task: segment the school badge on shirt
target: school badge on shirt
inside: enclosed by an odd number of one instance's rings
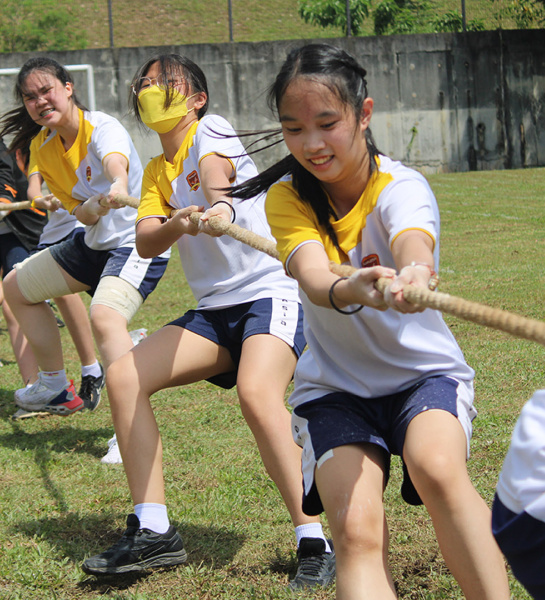
[[[186,179],[189,185],[190,189],[190,191],[196,191],[198,190],[200,186],[200,182],[198,174],[196,170],[193,170],[192,172],[187,175]]]
[[[91,175],[92,175],[91,171],[91,167],[89,166],[87,166],[86,171],[86,178],[89,183],[91,180]]]
[[[376,254],[370,254],[362,259],[361,262],[361,267],[366,268],[380,265],[380,261],[378,255]]]

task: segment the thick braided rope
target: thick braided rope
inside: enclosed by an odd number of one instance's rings
[[[4,203],[0,202],[0,211],[8,211],[23,210],[31,208],[31,201],[25,201],[9,203]],[[129,196],[119,194],[114,197],[115,201],[124,206],[129,206],[133,208],[138,208],[139,204],[139,199]]]
[[[486,305],[466,300],[443,293],[431,291],[427,289],[406,285],[403,290],[404,298],[412,304],[433,309],[485,326],[503,331],[517,337],[530,340],[545,345],[545,322],[526,318],[507,311],[490,307]],[[339,265],[330,261],[330,270],[340,276],[349,276],[357,269],[348,265]],[[381,278],[376,282],[375,286],[382,294],[389,283],[389,279]]]
[[[486,305],[466,300],[446,294],[408,285],[404,287],[404,296],[410,303],[440,311],[474,323],[503,331],[517,337],[537,342],[545,346],[545,323],[540,321],[526,318],[507,311],[490,307]],[[269,255],[274,258],[280,259],[275,243],[235,224],[229,223],[219,217],[211,217],[209,223],[212,228]],[[340,276],[349,276],[357,269],[348,265],[340,265],[330,262],[330,270]],[[389,283],[387,278],[380,278],[375,285],[382,294]],[[196,225],[202,213],[195,212],[190,214],[190,220]]]
[[[10,203],[0,202],[0,211],[2,212],[9,211],[13,211],[29,209],[31,208],[31,201],[26,201],[16,202]]]
[[[255,249],[265,253],[274,258],[279,260],[279,255],[274,242],[235,224],[229,223],[219,216],[209,218],[209,222],[212,229],[227,235]],[[203,213],[193,212],[189,218],[193,224],[198,225],[200,218]]]

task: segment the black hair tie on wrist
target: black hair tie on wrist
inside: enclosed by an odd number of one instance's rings
[[[222,203],[227,205],[231,208],[232,214],[231,223],[234,223],[236,219],[236,212],[233,205],[227,201],[225,200],[219,200],[214,203],[211,207],[215,206],[218,204]]]
[[[334,288],[340,281],[348,279],[348,277],[342,277],[334,281],[329,290],[329,300],[331,305],[334,310],[340,313],[345,315],[349,315],[354,314],[360,311],[364,307],[361,305],[357,308],[353,310],[347,311],[340,308],[335,304],[334,299]]]

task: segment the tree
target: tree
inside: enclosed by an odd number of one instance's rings
[[[443,15],[439,15],[432,21],[433,27],[435,32],[459,32],[463,31],[462,15],[456,11],[449,11]],[[471,20],[466,23],[466,29],[469,31],[483,31],[485,28],[484,23],[480,20]]]
[[[428,3],[424,0],[382,0],[376,7],[373,15],[375,35],[416,33],[422,30],[423,25],[422,20],[428,8]]]
[[[346,31],[347,27],[346,0],[299,0],[299,11],[300,15],[306,23],[317,25],[324,28],[331,27],[340,27]],[[359,35],[363,21],[369,16],[369,11],[371,4],[371,0],[349,0],[350,14],[350,33],[353,35]]]
[[[0,8],[0,52],[36,51],[49,51],[75,49],[84,49],[87,44],[85,33],[76,25],[77,21],[71,11],[58,5],[57,0],[2,0]]]

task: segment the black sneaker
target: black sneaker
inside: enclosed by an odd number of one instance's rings
[[[295,577],[289,583],[288,588],[294,591],[301,590],[318,586],[326,587],[331,584],[334,579],[336,570],[335,554],[331,540],[327,540],[331,548],[331,553],[326,553],[326,545],[324,540],[320,538],[302,538],[297,551],[298,565],[297,571]]]
[[[90,411],[94,411],[99,405],[101,397],[101,392],[105,385],[105,378],[102,365],[99,363],[101,374],[98,378],[91,375],[84,376],[82,379],[78,395],[84,401],[84,408]]]
[[[143,571],[155,568],[172,566],[184,563],[187,559],[187,554],[184,548],[182,538],[172,525],[165,534],[159,534],[147,529],[141,529],[138,517],[134,514],[130,514],[127,519],[127,528],[120,540],[109,549],[102,553],[86,559],[82,565],[83,571],[89,574],[104,575]]]

